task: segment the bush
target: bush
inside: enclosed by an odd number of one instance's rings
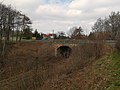
[[[120,52],[120,38],[117,38],[116,47],[119,52]]]

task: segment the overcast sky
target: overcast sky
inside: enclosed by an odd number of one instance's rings
[[[39,32],[42,32],[47,33],[52,32],[53,28],[55,31],[55,32],[59,31],[63,31],[67,32],[69,29],[70,28],[74,26],[82,26],[83,30],[84,28],[84,33],[89,33],[91,30],[91,28],[94,23],[97,19],[101,17],[103,18],[107,16],[112,12],[110,11],[120,11],[120,0],[4,0],[5,1],[3,3],[8,5],[10,4],[15,8],[30,17],[33,23],[32,27],[35,29],[38,29]],[[3,0],[0,0],[1,1],[3,1]]]

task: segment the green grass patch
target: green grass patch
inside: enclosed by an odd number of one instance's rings
[[[112,60],[110,66],[109,64],[109,68],[111,76],[111,82],[112,86],[111,84],[108,90],[120,90],[120,53],[116,51],[114,51],[111,56],[110,59]]]

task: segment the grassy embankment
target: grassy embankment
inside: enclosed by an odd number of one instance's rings
[[[7,61],[4,73],[3,74],[3,78],[7,78],[21,74],[21,73],[26,75],[23,76],[27,77],[15,82],[11,83],[2,90],[7,90],[8,87],[9,89],[10,90],[34,90],[39,87],[39,90],[120,90],[120,54],[116,51],[112,51],[111,48],[101,45],[85,45],[77,47],[74,47],[71,55],[68,59],[54,57],[54,50],[53,46],[44,44],[42,46],[40,42],[35,43],[37,42],[33,43],[28,43],[16,44],[9,55],[8,56],[6,61]],[[28,75],[25,73],[29,71],[32,71]],[[38,65],[36,68],[36,63],[35,59],[36,60],[38,61],[37,65]]]
[[[115,53],[114,51],[110,57],[111,61],[107,66],[109,71],[110,70],[111,77],[110,81],[111,80],[109,85],[111,86],[107,89],[110,90],[120,90],[120,53],[116,51]]]
[[[90,47],[90,45],[88,49],[85,45],[85,48],[82,47],[80,50],[80,51],[83,50],[82,53],[78,52],[73,55],[72,53],[71,57],[67,60],[69,60],[69,62],[66,61],[63,65],[59,65],[55,68],[59,71],[58,72],[64,71],[65,72],[61,74],[60,77],[56,78],[51,79],[53,80],[48,80],[48,82],[43,84],[43,90],[62,90],[60,89],[69,90],[120,90],[120,53],[115,50],[107,50],[107,53],[103,55],[98,59],[94,59],[94,57],[90,59],[91,58],[87,59],[95,54],[94,51],[92,52],[91,49],[93,50],[95,48]],[[63,68],[65,69],[58,69],[56,68],[61,66],[65,67]],[[90,55],[89,49],[90,50],[92,54]],[[87,58],[83,57],[85,55]],[[77,50],[79,51],[78,47]],[[86,51],[84,50],[87,49]],[[75,55],[76,57],[73,56]],[[81,56],[82,54],[82,58]]]

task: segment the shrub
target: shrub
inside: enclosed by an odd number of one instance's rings
[[[120,53],[120,38],[117,38],[117,41],[115,46]]]

